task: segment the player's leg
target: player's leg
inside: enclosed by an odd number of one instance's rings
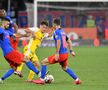
[[[28,68],[34,72],[36,73],[34,74],[39,74],[39,71],[29,59],[30,58],[26,58],[25,56],[24,61],[25,63]]]
[[[33,54],[32,58],[31,59],[31,60],[33,63],[35,67],[39,69],[40,68],[40,64],[38,58],[36,54]],[[31,81],[33,78],[35,73],[31,70],[30,70],[27,80],[27,81]]]
[[[0,82],[1,83],[3,83],[3,81],[14,73],[14,69],[12,68],[11,68],[1,77]]]
[[[60,63],[60,65],[61,65],[63,70],[67,73],[75,80],[75,84],[80,84],[81,82],[77,76],[72,70],[72,69],[69,68],[67,64],[68,64],[68,61],[66,60]]]
[[[22,62],[21,65],[18,66],[16,72],[17,75],[17,72],[21,72],[24,64],[24,62]],[[25,55],[27,50],[27,46],[25,46],[23,50],[24,55]]]
[[[16,66],[14,66],[15,64],[11,62],[9,62],[9,63],[12,68],[9,69],[0,79],[0,84],[2,84],[4,80],[11,76],[14,72],[16,70]]]
[[[47,69],[47,65],[56,63],[55,60],[54,55],[53,55],[49,57],[44,59],[43,61],[42,59],[41,68],[41,74],[40,79],[35,80],[34,83],[39,84],[45,84],[44,80],[46,73]]]
[[[44,80],[46,73],[47,69],[46,65],[50,64],[49,63],[49,62],[48,58],[46,58],[42,61],[41,66],[41,72],[40,70],[41,74],[41,75],[39,79],[33,80],[32,81],[33,83],[40,84],[45,84]]]
[[[23,77],[23,74],[21,73],[24,63],[23,61],[21,64],[22,65],[19,65],[14,73],[14,74],[20,76],[18,77]]]
[[[40,78],[43,79],[44,79],[47,71],[47,65],[51,64],[50,63],[48,59],[49,58],[46,58],[42,61],[41,66],[41,74]]]
[[[35,74],[32,70],[30,70],[27,80],[27,81],[31,81],[33,78]],[[39,66],[39,62],[35,62],[32,64],[34,64],[36,68],[38,68],[37,63]]]
[[[5,58],[10,65],[11,67],[12,68],[8,70],[1,79],[2,80],[4,80],[13,74],[16,69],[16,68],[20,63],[21,65],[22,58],[21,54],[18,52],[13,50],[13,51],[9,53],[6,55],[5,54]]]
[[[14,73],[14,74],[20,76],[18,77],[23,77],[23,74],[21,72],[24,65],[24,62],[22,62],[17,68],[15,72]],[[26,52],[26,48],[25,50],[26,47],[24,47],[23,51],[25,55]]]
[[[22,62],[21,65],[18,66],[16,71],[17,71],[21,72],[24,65],[24,62]]]
[[[22,77],[23,77],[22,73],[21,73],[24,63],[23,61],[21,64],[21,65],[18,66],[16,72],[15,70],[14,74],[19,76]],[[25,46],[23,50],[24,55],[26,55],[27,50],[27,46]],[[28,58],[30,58],[31,54],[30,52],[28,55]]]

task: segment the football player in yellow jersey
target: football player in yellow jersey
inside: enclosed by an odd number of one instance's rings
[[[30,59],[32,61],[36,68],[39,68],[40,66],[40,65],[37,55],[35,54],[35,50],[40,46],[43,39],[44,38],[48,36],[48,34],[46,32],[48,28],[48,22],[46,21],[42,21],[39,28],[29,28],[25,30],[27,33],[31,33],[31,35],[32,33],[31,38],[27,46],[24,47],[24,54],[25,58],[29,60]],[[33,78],[35,73],[32,71],[31,70],[28,76],[27,81],[31,81]],[[17,69],[15,73],[15,74],[20,75],[22,74],[18,74],[21,72],[23,66],[23,62]]]

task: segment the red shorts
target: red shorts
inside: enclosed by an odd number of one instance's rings
[[[12,51],[6,55],[4,56],[7,61],[10,65],[11,67],[15,66],[15,67],[19,65],[20,65],[23,60],[23,56],[24,58],[23,54],[22,54],[19,52],[15,50]]]
[[[17,50],[18,46],[18,44],[19,38],[15,38],[15,40],[12,38],[10,38],[11,46],[15,49],[13,50]]]
[[[68,53],[64,54],[59,54],[59,60],[57,62],[54,57],[55,57],[55,55],[49,56],[48,59],[50,63],[50,64],[59,63],[61,63],[59,64],[63,67],[66,67],[68,64]]]

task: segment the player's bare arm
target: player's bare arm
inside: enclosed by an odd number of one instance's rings
[[[35,34],[35,30],[32,30],[29,28],[23,30],[26,32],[26,33],[31,35],[33,39],[36,39],[37,38]]]
[[[28,37],[32,34],[28,33],[24,34],[18,33],[12,35],[16,38]]]
[[[59,55],[60,45],[60,40],[57,40],[57,45],[56,49],[55,60],[58,60],[59,59]]]
[[[72,40],[71,42],[70,38],[68,38],[67,43],[68,43],[68,47],[72,56],[75,56],[76,55],[72,48]]]

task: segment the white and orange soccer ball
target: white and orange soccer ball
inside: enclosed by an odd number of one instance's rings
[[[52,75],[46,75],[44,80],[46,84],[47,82],[49,84],[54,82],[54,76]]]

